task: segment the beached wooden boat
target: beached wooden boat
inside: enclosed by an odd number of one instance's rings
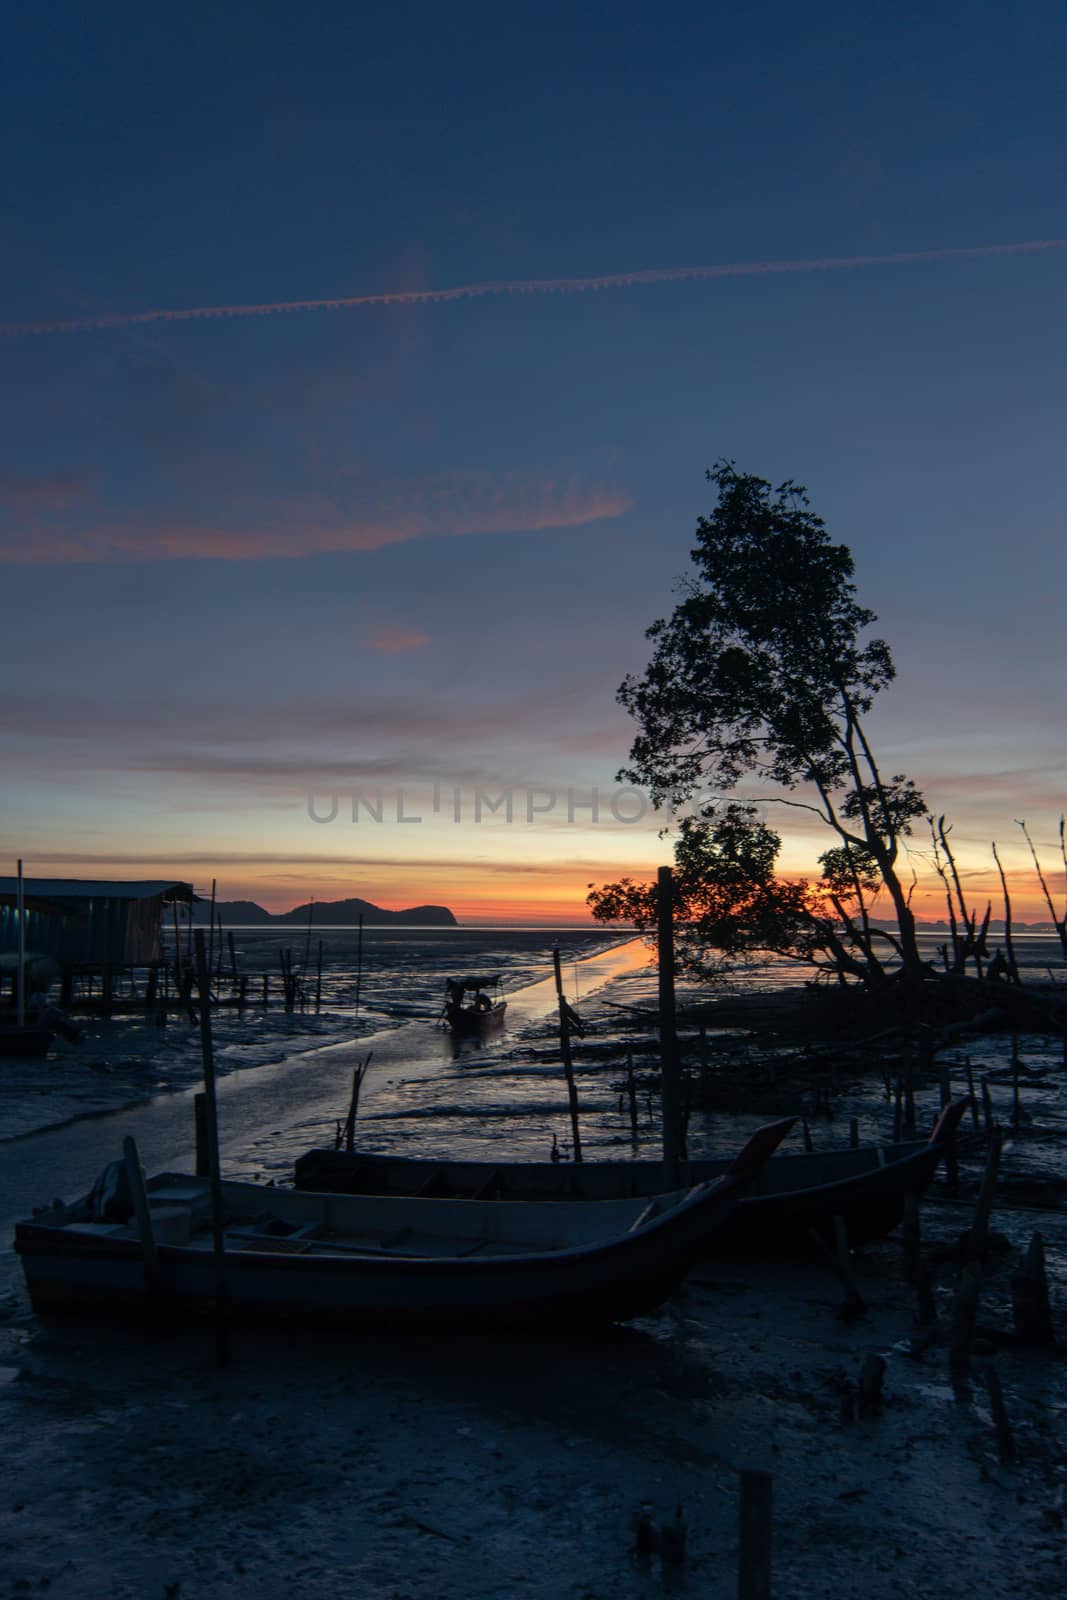
[[[726,1173],[710,1183],[654,1198],[555,1205],[303,1193],[247,1183],[223,1182],[225,1296],[233,1316],[338,1321],[364,1326],[397,1324],[411,1328],[549,1324],[566,1330],[580,1321],[623,1320],[652,1311],[675,1290],[714,1229],[723,1223],[791,1124],[780,1122],[758,1132]],[[207,1311],[215,1295],[210,1186],[206,1179],[166,1173],[146,1185],[155,1249],[147,1252],[133,1216],[94,1220],[94,1213],[114,1209],[114,1199],[102,1206],[98,1191],[72,1205],[54,1206],[17,1225],[15,1239],[35,1311],[89,1309],[124,1315],[163,1307],[173,1314]]]
[[[447,980],[443,1016],[452,1031],[459,1034],[479,1033],[502,1023],[506,1010],[506,1002],[500,993],[500,976],[474,977]]]
[[[852,1246],[883,1237],[901,1223],[908,1195],[921,1196],[929,1184],[969,1102],[965,1099],[946,1107],[929,1139],[807,1154],[777,1154],[741,1199],[731,1218],[708,1236],[708,1249],[774,1252],[808,1244],[811,1228],[832,1235],[834,1216],[842,1217]],[[351,1193],[459,1197],[518,1202],[603,1201],[655,1195],[663,1189],[663,1166],[657,1161],[625,1160],[571,1163],[435,1161],[316,1148],[296,1160],[295,1181],[298,1189]],[[728,1169],[729,1160],[695,1160],[681,1164],[681,1181],[691,1184],[712,1181]]]

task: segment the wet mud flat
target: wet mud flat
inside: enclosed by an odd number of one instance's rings
[[[864,1309],[846,1319],[842,1284],[824,1259],[703,1262],[661,1314],[623,1327],[545,1337],[382,1339],[235,1329],[231,1367],[215,1369],[211,1331],[41,1322],[12,1289],[0,1325],[0,1594],[133,1597],[334,1596],[427,1600],[437,1596],[732,1597],[736,1592],[738,1468],[765,1468],[774,1479],[774,1593],[784,1596],[1059,1596],[1067,1544],[1067,1333],[1062,1040],[981,1035],[951,1050],[953,1089],[963,1088],[968,1061],[1006,1138],[969,1377],[953,1382],[946,1346],[961,1263],[958,1239],[969,1224],[986,1155],[985,1112],[965,1123],[956,1181],[940,1175],[921,1211],[922,1253],[937,1323],[916,1332],[917,1288],[899,1235],[850,1259]],[[408,1071],[402,1040],[369,1095],[359,1139],[367,1148],[536,1154],[567,1125],[550,1019],[539,999],[493,1048]],[[702,1042],[722,1101],[691,1110],[690,1150],[738,1148],[747,1129],[801,1097],[815,1149],[847,1145],[853,1116],[862,1140],[891,1138],[895,1108],[876,1062],[836,1057],[830,1093],[815,1099],[810,1050],[725,1021]],[[654,975],[640,969],[577,1001],[590,1030],[575,1046],[584,1119],[603,1151],[633,1144],[623,1083],[627,1051],[647,1078],[636,1145],[650,1155],[658,1142]],[[1036,1229],[1044,1238],[1059,1350],[1042,1354],[1015,1342],[1010,1282]],[[249,1167],[285,1182],[293,1154],[333,1123],[309,1105],[306,1119],[280,1076],[291,1117],[265,1142],[234,1137],[231,1172]],[[682,1507],[685,1560],[673,1568],[635,1553],[635,1518],[672,1527]],[[870,1357],[885,1361],[879,1414],[859,1415],[859,1377]],[[990,1406],[989,1369],[999,1377],[1016,1459],[1006,1464]],[[916,1125],[932,1127],[942,1090],[935,1074],[916,1084]],[[691,1070],[700,1065],[700,1032],[688,1029]],[[343,1092],[350,1058],[341,1050],[335,1082]]]
[[[856,1255],[852,1266],[867,1309],[845,1321],[839,1283],[821,1261],[704,1262],[662,1313],[630,1325],[556,1337],[379,1338],[235,1329],[231,1366],[215,1368],[210,1327],[165,1331],[99,1322],[43,1323],[12,1302],[0,1335],[0,1594],[212,1600],[353,1595],[392,1600],[503,1596],[733,1596],[736,1592],[738,1467],[762,1467],[774,1476],[773,1592],[793,1596],[1060,1595],[1065,1534],[1067,1370],[1062,1354],[1027,1353],[1011,1344],[1009,1250],[992,1253],[969,1381],[953,1384],[939,1337],[914,1354],[914,1299],[898,1238]],[[922,1214],[940,1326],[948,1324],[960,1213],[935,1204]],[[685,1528],[684,1562],[670,1568],[634,1552],[635,1519],[673,1526],[680,1506]],[[999,1374],[1016,1450],[1015,1464],[1002,1465],[984,1375],[991,1364]],[[858,1377],[868,1356],[885,1360],[881,1412],[857,1416]]]

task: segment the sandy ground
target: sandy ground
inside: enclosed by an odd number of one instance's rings
[[[374,1600],[501,1597],[731,1596],[736,1593],[737,1467],[760,1466],[774,1473],[776,1596],[1053,1596],[1064,1592],[1067,1378],[1063,1361],[1001,1350],[996,1359],[1016,1436],[1018,1465],[1000,1466],[979,1361],[973,1387],[953,1392],[943,1345],[910,1357],[912,1292],[903,1281],[899,1244],[886,1243],[856,1259],[868,1313],[849,1326],[838,1316],[841,1289],[821,1263],[705,1264],[660,1317],[574,1339],[392,1340],[235,1331],[231,1366],[215,1368],[211,1330],[148,1331],[105,1324],[40,1324],[14,1295],[0,1337],[0,1595],[145,1597],[152,1600],[361,1596]],[[680,1504],[688,1531],[685,1567],[671,1572],[633,1555],[632,1521],[644,1505],[656,1520],[672,1521]],[[885,1410],[873,1421],[844,1421],[841,1401],[868,1351],[886,1357]],[[983,1304],[983,1322],[1004,1329],[1010,1254],[1001,1254]],[[931,1205],[923,1214],[928,1245],[949,1239],[967,1218],[957,1207]],[[954,1267],[939,1266],[940,1309],[946,1313]]]

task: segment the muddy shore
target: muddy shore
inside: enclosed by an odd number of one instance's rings
[[[9,1284],[0,1327],[0,1594],[162,1600],[359,1596],[374,1600],[565,1596],[585,1600],[677,1594],[725,1600],[736,1592],[738,1468],[756,1465],[774,1474],[774,1593],[779,1596],[1059,1596],[1067,1544],[1067,1368],[1060,1354],[1025,1352],[1011,1342],[1010,1275],[1035,1227],[1045,1235],[1060,1339],[1067,1212],[1055,1194],[1041,1210],[1010,1186],[1021,1175],[1061,1169],[1063,1074],[1053,1041],[1019,1040],[1027,1070],[1021,1119],[1011,1128],[1010,1040],[967,1041],[972,1068],[990,1079],[996,1111],[1010,1135],[971,1382],[953,1386],[942,1336],[913,1348],[915,1298],[898,1238],[865,1250],[852,1263],[867,1310],[846,1322],[840,1284],[822,1260],[704,1263],[662,1313],[627,1326],[570,1337],[377,1339],[235,1330],[231,1366],[216,1370],[210,1329],[170,1331],[38,1321]],[[958,1269],[952,1247],[967,1224],[982,1159],[982,1134],[968,1128],[958,1194],[940,1180],[923,1211],[923,1237],[943,1337]],[[847,1143],[850,1115],[863,1116],[864,1137],[884,1138],[892,1115],[876,1073],[841,1073],[829,1116],[812,1113],[815,1143]],[[634,1554],[634,1518],[673,1524],[680,1505],[686,1529],[685,1564],[673,1569]],[[866,1355],[886,1360],[884,1407],[879,1416],[854,1421],[854,1387]],[[1001,1464],[984,1374],[998,1370],[1016,1447],[1016,1463]],[[589,1049],[583,1093],[613,1101],[612,1066]],[[589,1015],[645,1000],[635,977],[603,992]],[[932,1122],[939,1092],[934,1082],[919,1087],[917,1119]],[[726,1127],[726,1110],[707,1114],[709,1139]]]

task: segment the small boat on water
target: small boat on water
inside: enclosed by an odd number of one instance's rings
[[[775,1155],[746,1192],[732,1216],[707,1237],[710,1251],[775,1252],[808,1246],[810,1229],[832,1236],[835,1216],[843,1219],[850,1244],[856,1246],[887,1235],[902,1221],[907,1196],[922,1197],[970,1102],[966,1098],[945,1107],[929,1139],[815,1153]],[[440,1161],[315,1148],[294,1164],[297,1189],[348,1193],[458,1197],[517,1203],[602,1202],[630,1197],[652,1197],[663,1190],[663,1167],[659,1161],[625,1160],[574,1163]],[[729,1169],[729,1160],[691,1160],[681,1164],[681,1181],[690,1185],[712,1181]]]
[[[472,977],[447,980],[442,1016],[453,1032],[463,1034],[481,1032],[502,1023],[506,1009],[506,1003],[500,989],[500,976]]]
[[[225,1296],[230,1313],[240,1318],[340,1322],[366,1327],[384,1324],[411,1328],[549,1325],[566,1331],[580,1322],[624,1320],[653,1311],[676,1289],[712,1232],[724,1222],[788,1129],[788,1121],[759,1130],[724,1174],[709,1184],[653,1198],[553,1205],[302,1193],[248,1183],[223,1182]],[[71,1205],[55,1205],[16,1225],[15,1241],[35,1311],[89,1310],[128,1315],[163,1308],[173,1315],[202,1313],[214,1304],[215,1280],[210,1183],[205,1179],[164,1172],[145,1185],[149,1243],[121,1183],[98,1184],[92,1194]]]

